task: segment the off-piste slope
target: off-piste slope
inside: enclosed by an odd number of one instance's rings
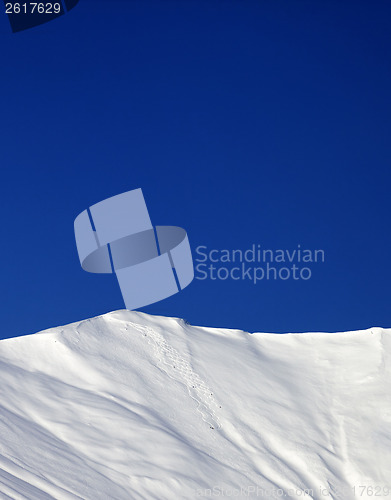
[[[151,316],[136,312],[119,311],[36,334],[0,342],[0,499],[50,499],[165,499],[231,497],[340,499],[391,498],[391,331],[378,328],[355,332],[288,334],[283,335],[194,327],[178,319]]]

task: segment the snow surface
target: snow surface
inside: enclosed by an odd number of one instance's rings
[[[0,403],[0,499],[19,499],[160,499],[237,497],[242,498],[297,498],[318,499],[391,498],[391,445],[391,329],[372,328],[364,331],[336,333],[272,334],[194,327],[179,319],[151,316],[137,312],[117,311],[99,317],[27,336],[0,341],[1,398]]]

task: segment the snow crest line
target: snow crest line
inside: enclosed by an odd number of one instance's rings
[[[128,325],[143,334],[154,350],[158,361],[157,366],[163,370],[170,378],[180,382],[186,386],[190,396],[197,404],[197,409],[206,423],[213,429],[221,429],[221,424],[216,413],[221,406],[216,400],[212,391],[201,378],[192,368],[188,361],[185,360],[176,349],[169,344],[160,333],[147,326],[136,324],[128,321]]]

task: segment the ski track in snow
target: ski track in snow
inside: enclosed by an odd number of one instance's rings
[[[189,362],[186,361],[175,348],[171,346],[163,336],[155,330],[147,326],[129,322],[128,325],[144,335],[149,343],[153,348],[158,361],[157,366],[161,369],[171,378],[185,385],[191,398],[197,403],[197,410],[201,415],[202,419],[213,429],[221,429],[221,423],[216,413],[221,406],[216,400],[212,391],[196,372],[192,368]]]

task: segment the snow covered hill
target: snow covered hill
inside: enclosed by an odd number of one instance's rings
[[[136,312],[118,311],[103,316],[19,338],[0,341],[0,499],[111,499],[115,500],[237,497],[242,498],[391,499],[391,331],[378,328],[355,332],[290,334],[282,335],[193,327],[178,319],[151,316]]]

